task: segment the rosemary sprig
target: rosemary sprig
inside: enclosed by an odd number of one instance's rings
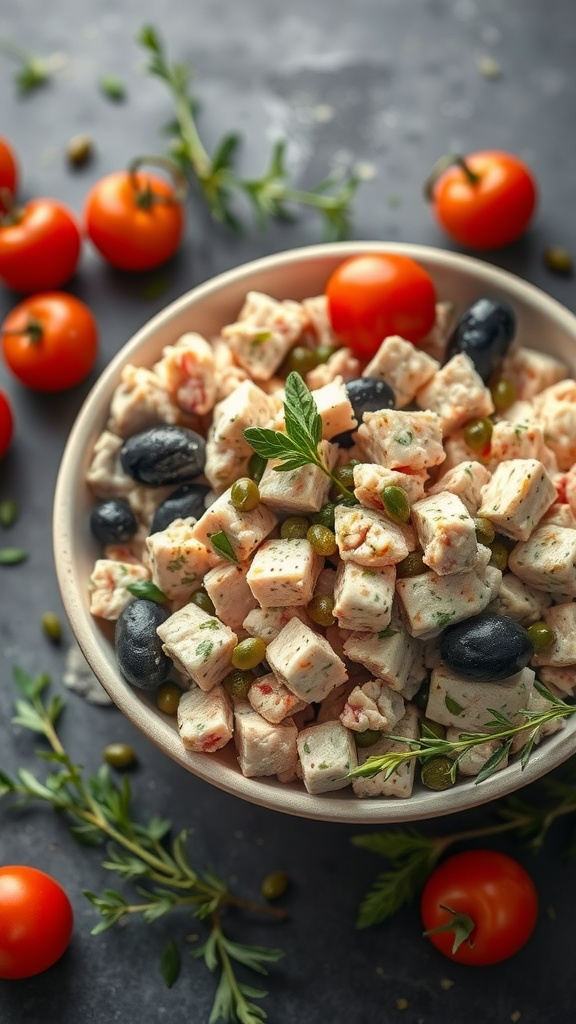
[[[297,189],[290,183],[285,161],[286,142],[279,141],[273,146],[266,169],[260,178],[245,179],[235,171],[234,162],[241,140],[239,133],[229,133],[222,138],[211,156],[201,140],[196,121],[198,103],[189,93],[191,71],[185,64],[169,62],[159,35],[153,26],[145,25],[136,37],[148,56],[147,72],[165,82],[173,98],[176,117],[169,127],[173,138],[172,153],[184,169],[193,175],[214,220],[239,232],[242,225],[235,211],[234,197],[242,195],[249,200],[259,226],[264,227],[269,219],[289,220],[294,206],[307,206],[315,209],[322,215],[327,239],[341,239],[348,233],[351,203],[360,180],[353,174],[341,179],[330,176],[310,190]]]
[[[0,49],[17,60],[21,67],[14,73],[14,82],[19,93],[25,95],[48,83],[55,71],[59,68],[61,61],[57,54],[49,57],[43,57],[30,52],[9,40],[0,37]]]
[[[340,490],[345,497],[354,501],[354,496],[338,479],[324,462],[317,451],[322,437],[322,421],[311,393],[300,375],[293,371],[288,376],[286,380],[284,406],[285,432],[259,427],[251,427],[244,430],[244,436],[255,452],[264,459],[279,460],[280,464],[274,467],[276,472],[287,472],[311,464],[322,470]]]
[[[541,726],[576,714],[576,705],[567,703],[553,694],[541,682],[535,682],[535,688],[550,704],[550,708],[543,712],[525,709],[520,712],[524,720],[519,724],[514,724],[498,711],[487,709],[494,719],[485,723],[485,732],[461,732],[459,740],[448,741],[426,732],[417,740],[391,734],[389,739],[402,744],[408,749],[390,751],[382,755],[368,757],[364,763],[355,768],[348,774],[352,777],[371,778],[382,772],[386,779],[402,764],[409,761],[424,762],[441,754],[454,759],[453,774],[455,779],[459,758],[467,751],[480,744],[495,740],[502,741],[501,745],[486,762],[476,778],[477,785],[492,775],[510,751],[514,737],[526,732],[526,738],[518,751],[521,768],[526,768],[532,754],[537,733]]]
[[[112,779],[108,766],[104,764],[94,776],[85,777],[82,768],[74,763],[60,740],[56,726],[64,705],[59,695],[45,701],[44,694],[51,681],[46,674],[33,677],[17,667],[13,676],[21,696],[17,699],[14,723],[41,735],[47,740],[50,749],[38,754],[53,767],[42,781],[26,769],[20,769],[14,779],[0,771],[0,796],[12,796],[19,805],[35,800],[43,801],[65,817],[75,838],[84,844],[107,847],[103,866],[124,883],[133,883],[140,900],[132,902],[122,893],[110,887],[100,895],[86,890],[85,895],[103,918],[92,931],[95,935],[132,916],[139,916],[149,924],[178,907],[187,907],[194,916],[207,924],[207,939],[192,952],[195,957],[203,958],[210,971],[220,973],[209,1023],[236,1021],[242,1024],[260,1024],[268,1018],[264,1008],[254,1000],[261,1000],[267,993],[246,983],[237,974],[237,968],[266,975],[269,966],[283,955],[282,950],[245,944],[231,940],[223,929],[223,913],[230,907],[280,920],[287,916],[283,910],[246,901],[230,891],[224,882],[210,871],[199,872],[191,865],[186,849],[187,831],[182,831],[173,840],[169,839],[171,824],[166,818],[152,818],[144,824],[133,815],[130,784],[125,776],[120,785]],[[180,961],[178,950],[170,942],[161,955],[161,971],[167,984],[173,984],[178,974]]]

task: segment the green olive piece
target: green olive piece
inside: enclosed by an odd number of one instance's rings
[[[42,614],[41,623],[43,631],[48,638],[55,644],[60,643],[62,632],[61,624],[60,620],[56,614],[52,612],[46,612]]]
[[[563,247],[557,245],[553,245],[546,248],[543,255],[545,266],[554,273],[561,275],[570,276],[573,272],[573,259],[569,251]]]
[[[305,376],[309,371],[315,368],[318,362],[316,352],[303,346],[295,346],[290,352],[284,361],[280,371],[282,375],[287,375],[291,372],[298,372],[301,376]]]
[[[534,649],[535,653],[539,653],[549,648],[556,640],[556,633],[543,621],[537,621],[527,628],[528,635]]]
[[[422,765],[421,772],[421,781],[424,786],[429,789],[439,791],[445,790],[450,788],[455,784],[455,780],[453,776],[454,768],[454,763],[448,756],[438,756],[429,759]]]
[[[489,564],[499,569],[503,572],[507,567],[508,563],[508,557],[509,553],[507,547],[500,541],[496,540],[488,545],[491,551],[491,555]]]
[[[308,604],[306,610],[310,618],[316,623],[321,626],[329,626],[334,624],[336,620],[333,613],[334,603],[333,597],[326,595],[316,595]]]
[[[429,571],[429,567],[423,562],[423,551],[416,550],[410,553],[401,561],[396,565],[397,578],[408,578],[416,576]]]
[[[159,710],[168,715],[176,715],[180,699],[183,691],[174,683],[170,682],[166,682],[159,687],[156,692],[155,697],[156,704]]]
[[[308,530],[306,536],[314,552],[325,557],[329,557],[337,551],[337,545],[334,532],[326,527],[319,524],[311,526]]]
[[[392,485],[388,485],[383,488],[381,495],[385,513],[387,514],[389,518],[398,523],[406,523],[410,518],[411,511],[408,496],[405,490],[401,487]]]
[[[234,507],[240,511],[251,511],[256,508],[260,501],[260,494],[257,483],[249,477],[242,477],[235,481],[231,488],[231,501]]]
[[[494,382],[490,389],[493,402],[497,412],[503,412],[510,408],[516,400],[517,396],[516,387],[512,380],[503,378]]]
[[[291,516],[286,519],[281,525],[280,530],[280,535],[282,539],[302,539],[306,538],[310,524],[309,520],[303,517]]]
[[[247,469],[250,477],[257,485],[260,482],[267,464],[267,460],[255,452],[249,459]]]
[[[215,607],[205,588],[200,588],[192,594],[190,601],[202,610],[211,615],[215,614]]]
[[[322,525],[334,531],[335,519],[335,504],[332,502],[328,502],[320,508],[318,512],[312,514],[311,519],[313,525]]]
[[[245,670],[253,669],[265,658],[266,646],[264,639],[249,637],[239,643],[234,649],[232,653],[232,664],[235,668]]]
[[[248,670],[234,669],[225,676],[222,684],[228,693],[233,699],[246,700],[249,691],[256,678],[255,672]]]
[[[382,732],[378,730],[368,729],[359,732],[355,732],[354,737],[356,746],[360,748],[366,748],[374,745],[382,736]]]
[[[133,766],[136,762],[136,754],[133,748],[127,744],[117,742],[109,744],[103,750],[102,755],[105,762],[116,768],[127,768]]]
[[[495,530],[489,520],[483,517],[475,517],[474,522],[477,542],[485,546],[489,546],[495,539]]]
[[[464,439],[467,445],[475,451],[483,454],[488,447],[491,440],[493,429],[493,424],[491,420],[487,418],[479,418],[469,421],[464,428]]]
[[[94,147],[93,141],[90,136],[83,134],[77,134],[72,137],[67,144],[66,149],[66,156],[69,163],[75,167],[80,167],[86,164],[92,158]]]
[[[261,885],[261,892],[263,897],[268,900],[275,900],[281,897],[286,891],[290,883],[289,875],[283,871],[276,871],[266,876]]]
[[[357,460],[351,460],[347,463],[337,467],[333,470],[333,476],[346,490],[353,491],[354,487],[354,467],[359,464]],[[341,489],[337,484],[333,484],[330,493],[330,497],[335,500],[342,494]]]
[[[318,365],[327,363],[330,358],[338,349],[334,346],[324,344],[318,346],[315,350],[316,363]]]

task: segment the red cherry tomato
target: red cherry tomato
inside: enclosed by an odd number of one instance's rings
[[[0,390],[0,459],[5,455],[9,447],[13,433],[13,417],[11,407],[7,397],[4,391]]]
[[[21,382],[32,389],[44,392],[55,392],[67,389],[83,381],[93,367],[96,359],[98,346],[98,331],[93,315],[85,304],[67,293],[49,292],[31,296],[11,310],[1,328],[3,354],[8,367]]]
[[[493,964],[511,957],[527,942],[535,928],[538,914],[538,900],[534,883],[523,867],[507,855],[487,850],[465,851],[452,857],[439,865],[430,876],[423,890],[421,901],[422,922],[430,940],[444,955],[463,964],[479,966]],[[468,939],[464,937],[457,949],[453,949],[458,919],[457,915],[465,915],[471,919],[472,928]],[[433,931],[446,925],[449,930]]]
[[[5,189],[9,194],[8,203],[16,193],[18,181],[18,167],[14,153],[9,143],[5,138],[0,136],[0,214],[7,209]]]
[[[181,240],[184,223],[184,212],[180,201],[172,184],[158,176],[140,170],[132,171],[127,170],[108,175],[94,185],[87,198],[84,212],[87,232],[93,244],[110,264],[122,270],[142,271],[153,268],[165,262],[176,252]]]
[[[496,249],[511,243],[523,234],[531,221],[537,203],[537,191],[534,179],[528,167],[514,155],[496,151],[486,151],[472,154],[464,158],[464,165],[458,163],[445,170],[431,186],[431,194],[434,212],[440,224],[449,236],[464,246],[474,249]]]
[[[58,288],[67,282],[75,272],[81,249],[81,235],[75,216],[65,205],[53,199],[35,199],[5,215],[0,222],[0,277],[8,287],[17,292],[30,293]]]
[[[0,866],[0,979],[22,979],[38,974],[50,967],[62,956],[70,941],[73,925],[73,911],[68,897],[60,885],[48,874],[28,866]]]
[[[385,337],[396,334],[416,343],[426,336],[435,322],[435,289],[431,277],[414,261],[405,255],[382,253],[369,253],[347,259],[337,267],[329,279],[326,288],[329,315],[333,329],[346,346],[362,357],[368,358],[374,355]]]

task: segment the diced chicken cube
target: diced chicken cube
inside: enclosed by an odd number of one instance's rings
[[[533,590],[511,572],[504,572],[498,595],[490,604],[488,610],[492,614],[505,615],[524,626],[528,626],[542,619],[544,611],[551,603],[551,598],[542,591]]]
[[[536,731],[534,735],[534,729],[529,727],[515,734],[512,741],[511,750],[513,754],[519,752],[527,742],[538,744],[543,737],[554,734],[566,727],[566,719],[556,719],[543,723]],[[551,702],[534,688],[530,693],[527,705],[527,710],[531,713],[542,714],[549,710]]]
[[[338,343],[337,337],[332,327],[329,312],[326,293],[303,299],[302,306],[307,318],[306,331],[312,335],[318,346],[336,347]]]
[[[501,369],[501,376],[514,384],[518,400],[529,400],[547,388],[559,382],[567,377],[568,373],[566,364],[549,354],[522,346],[514,346],[504,359]]]
[[[427,639],[438,634],[445,626],[456,623],[479,613],[487,606],[493,596],[493,582],[488,574],[488,569],[481,575],[473,571],[441,577],[434,572],[425,573],[411,578],[397,579],[396,589],[408,630],[412,636]],[[496,570],[500,580],[502,575]]]
[[[571,505],[559,502],[554,502],[544,514],[540,520],[540,524],[555,525],[570,529],[576,529],[576,518]]]
[[[312,396],[322,420],[322,438],[329,440],[341,433],[355,429],[358,424],[342,378],[336,378],[335,380],[313,391]]]
[[[367,568],[350,561],[342,561],[338,568],[335,581],[333,614],[338,620],[339,626],[344,629],[376,632],[385,628],[390,624],[395,588],[396,573],[394,567]]]
[[[488,469],[478,461],[470,460],[464,460],[442,475],[440,480],[429,489],[428,494],[433,495],[447,491],[458,496],[471,516],[476,516],[482,500],[482,488],[489,482],[491,475]]]
[[[362,732],[370,730],[391,732],[395,725],[405,715],[405,704],[404,699],[399,692],[393,690],[380,680],[371,680],[359,687],[355,687],[349,695],[343,710],[340,716],[340,720],[345,727],[356,732]]]
[[[237,637],[230,628],[222,623],[215,617],[209,615],[193,604],[188,604],[173,614],[157,628],[158,635],[163,642],[163,650],[172,660],[178,670],[191,679],[204,691],[209,691],[221,681],[231,669],[231,655],[237,643]]]
[[[234,739],[238,755],[239,764],[243,775],[247,777],[258,777],[276,775],[295,770],[298,757],[296,743],[298,734],[296,726],[292,720],[288,719],[278,724],[272,724],[256,712],[249,703],[245,702],[236,706],[234,710]]]
[[[456,308],[454,303],[446,300],[436,303],[436,316],[435,323],[428,335],[418,344],[420,348],[436,360],[444,362],[449,338],[455,319]]]
[[[382,495],[383,488],[390,486],[400,487],[405,491],[410,504],[424,496],[424,490],[428,477],[427,471],[411,474],[385,468],[376,464],[361,462],[353,468],[354,480],[354,495],[363,506],[382,512],[384,509]]]
[[[298,619],[292,619],[268,646],[266,658],[270,667],[278,679],[299,698],[307,703],[321,701],[336,687],[345,682],[347,678],[346,667],[325,638],[316,633]]]
[[[392,388],[395,395],[397,408],[401,409],[411,403],[420,389],[426,385],[440,368],[440,363],[426,353],[398,335],[393,335],[385,338],[375,355],[362,372],[362,376],[376,378],[387,382]]]
[[[576,597],[576,530],[570,529],[548,524],[538,526],[527,541],[516,544],[509,556],[509,569],[526,584],[537,590],[542,590],[552,594],[562,594]]]
[[[440,468],[437,479],[442,480],[445,474],[447,474],[456,467],[463,463],[468,464],[474,461],[480,460],[483,465],[488,460],[489,452],[483,453],[479,453],[470,447],[466,442],[464,429],[455,432],[444,440],[445,460]]]
[[[119,384],[112,396],[108,429],[113,433],[125,438],[153,426],[164,423],[173,425],[184,421],[185,418],[172,400],[164,383],[151,371],[143,367],[138,367],[128,364],[122,370]]]
[[[242,624],[244,630],[248,635],[261,638],[267,643],[276,638],[291,619],[298,618],[310,626],[310,621],[303,606],[297,606],[293,606],[262,608],[257,607],[248,613]]]
[[[153,371],[163,383],[174,403],[185,412],[200,415],[208,413],[215,405],[217,390],[214,350],[207,340],[195,332],[189,332],[180,337],[175,345],[166,346],[163,350],[161,360],[153,366]]]
[[[563,667],[576,664],[576,602],[572,601],[554,605],[544,610],[542,617],[543,620],[554,634],[555,640],[551,645],[533,656],[531,664],[535,666],[545,665]]]
[[[544,513],[556,499],[556,490],[542,463],[533,459],[515,459],[500,464],[483,490],[482,502],[477,515],[488,518],[497,531],[516,540],[527,541]]]
[[[227,694],[223,687],[218,685],[213,687],[208,694],[198,686],[193,686],[180,697],[177,713],[178,731],[183,744],[187,750],[208,753],[213,752],[225,746],[233,736],[233,720],[231,704]]]
[[[465,776],[477,776],[488,760],[502,745],[500,740],[488,740],[470,747],[462,752],[458,758],[458,774]],[[459,729],[452,726],[447,729],[446,738],[449,742],[458,742],[465,730]],[[501,770],[509,764],[507,754],[498,764],[496,770]]]
[[[216,616],[237,634],[243,627],[243,622],[252,609],[257,608],[257,603],[245,578],[251,563],[246,562],[236,565],[229,563],[219,564],[206,573],[203,584],[214,605]]]
[[[275,467],[280,465],[280,460],[269,460],[259,484],[260,498],[265,504],[276,513],[289,515],[306,514],[318,511],[326,501],[331,484],[330,476],[317,466],[310,464],[285,472],[278,472]],[[318,454],[328,468],[332,469],[337,460],[338,448],[327,441],[322,441],[318,447]]]
[[[132,488],[126,497],[131,508],[139,522],[149,527],[156,511],[160,504],[175,491],[174,485],[170,485],[155,487],[135,484],[134,480]]]
[[[327,362],[321,364],[309,371],[306,377],[306,383],[309,389],[315,390],[329,383],[339,377],[346,382],[359,378],[361,367],[361,363],[353,354],[350,349],[344,347],[338,349],[328,358]]]
[[[231,393],[214,407],[213,420],[207,435],[205,475],[213,488],[219,493],[245,472],[249,460],[254,452],[244,437],[244,429],[254,426],[266,426],[271,423],[276,411],[276,405],[273,399],[251,381],[247,380],[238,385]]]
[[[550,689],[553,694],[557,692],[569,697],[573,696],[576,691],[576,665],[563,667],[549,666],[541,666],[538,670],[538,677],[543,684]]]
[[[292,347],[295,345],[307,324],[307,316],[301,304],[290,300],[278,301],[265,294],[253,291],[248,293],[236,323],[224,327],[221,332],[223,338],[227,340],[237,360],[249,373],[254,380],[267,380],[275,373]]]
[[[476,566],[478,559],[478,547],[474,522],[464,504],[456,494],[446,491],[427,496],[412,505],[411,519],[424,552],[422,561],[439,575],[447,575],[469,571]]]
[[[270,723],[277,724],[289,716],[304,709],[307,705],[302,701],[277,679],[273,672],[257,678],[248,691],[247,698],[252,708]]]
[[[193,537],[210,549],[210,536],[224,531],[238,560],[243,561],[248,560],[277,523],[276,516],[262,502],[250,511],[238,511],[231,501],[231,489],[228,489],[214,501],[193,528],[192,533]]]
[[[114,560],[107,557],[96,561],[89,579],[90,605],[90,612],[94,616],[113,621],[117,619],[123,610],[135,597],[126,589],[130,584],[150,578],[150,573],[145,566],[132,560],[128,561]]]
[[[309,794],[317,794],[338,790],[350,785],[349,773],[357,764],[356,746],[352,734],[337,721],[329,721],[302,730],[298,736],[297,743],[304,785]]]
[[[451,358],[418,393],[416,400],[420,407],[438,414],[443,435],[448,436],[472,419],[489,416],[495,410],[490,391],[478,374],[471,359],[462,352]]]
[[[412,690],[409,685],[412,669],[420,650],[418,641],[408,634],[400,623],[395,623],[390,627],[378,633],[365,633],[353,632],[344,643],[344,650],[346,657],[355,662],[360,662],[372,674],[382,680],[392,689],[401,693],[409,700],[419,687]]]
[[[426,468],[439,465],[446,458],[442,443],[440,419],[436,413],[428,411],[416,412],[389,410],[364,413],[363,422],[357,432],[358,442],[365,454],[367,461],[378,463],[389,469],[398,469],[417,473]]]
[[[228,342],[219,336],[214,338],[211,342],[214,354],[215,364],[216,397],[218,402],[230,396],[248,377],[247,371],[238,365],[235,361]]]
[[[494,720],[493,711],[497,711],[513,724],[521,724],[523,719],[521,712],[527,708],[535,677],[534,670],[527,668],[507,678],[494,683],[488,682],[476,683],[441,665],[432,671],[426,715],[434,721],[447,726],[453,726],[461,731],[495,732],[501,727]]]
[[[384,771],[370,778],[355,777],[352,782],[353,792],[358,798],[379,796],[405,798],[411,797],[414,782],[416,758],[403,761],[386,779]],[[370,756],[382,756],[391,752],[406,752],[409,748],[407,744],[394,741],[383,735],[381,739],[368,748],[362,748],[359,752],[359,760],[362,765]],[[397,724],[394,733],[408,740],[419,739],[420,728],[418,711],[412,706],[408,705],[404,716]]]
[[[340,556],[343,560],[351,560],[368,568],[394,565],[403,560],[416,545],[413,532],[410,528],[393,523],[383,515],[375,510],[356,506],[350,507],[338,504],[335,510],[335,534]]]
[[[555,473],[557,469],[556,456],[545,444],[542,428],[532,416],[518,421],[504,420],[495,423],[491,437],[489,465],[492,471],[501,463],[509,460],[524,459],[535,459],[540,461],[549,473]]]
[[[246,578],[253,595],[262,608],[274,608],[289,605],[307,605],[312,598],[316,582],[323,564],[322,557],[315,553],[307,539],[277,539],[264,542],[254,556]]]
[[[134,486],[134,480],[122,470],[119,454],[125,440],[105,429],[95,442],[89,467],[86,474],[86,482],[96,497],[103,499],[115,497],[127,497]]]
[[[332,690],[324,700],[320,702],[315,719],[318,724],[325,722],[338,720],[343,710],[349,695],[356,685],[350,678],[343,684]]]
[[[175,519],[165,530],[154,533],[147,537],[146,542],[152,579],[171,601],[179,603],[189,600],[192,593],[200,587],[203,576],[215,562],[215,555],[190,534],[196,519]]]
[[[534,397],[534,410],[543,432],[546,444],[554,453],[560,470],[567,471],[576,461],[576,381],[568,378],[546,389]]]

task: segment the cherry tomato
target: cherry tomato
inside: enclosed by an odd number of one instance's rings
[[[6,394],[0,389],[0,459],[5,455],[9,447],[13,433],[13,417],[11,407]]]
[[[349,258],[339,265],[329,278],[326,288],[329,314],[333,329],[346,346],[362,357],[368,358],[374,355],[385,337],[397,334],[412,342],[418,342],[428,334],[435,322],[435,289],[431,278],[415,261],[401,254],[371,253]]]
[[[14,208],[0,220],[0,277],[9,288],[25,294],[57,288],[66,283],[74,273],[79,259],[81,247],[81,235],[75,216],[65,205],[53,199],[34,199],[22,207]]]
[[[489,850],[476,850],[461,853],[451,857],[439,865],[430,876],[423,890],[421,902],[421,915],[425,930],[434,946],[451,959],[469,965],[480,966],[497,963],[514,955],[529,939],[535,927],[538,914],[538,900],[534,883],[523,867],[507,855]],[[457,931],[458,915],[467,915],[471,929],[468,938]],[[456,934],[462,940],[454,951]],[[447,930],[434,930],[447,925]]]
[[[18,182],[18,167],[14,153],[10,145],[6,139],[0,136],[0,213],[5,211],[7,208],[5,201],[6,198],[4,190],[9,193],[9,199],[15,195]]]
[[[73,911],[67,895],[55,879],[40,870],[26,866],[3,866],[0,870],[0,979],[16,979],[27,978],[40,973],[50,967],[62,956],[70,941],[73,925]]]
[[[141,271],[153,268],[165,262],[176,252],[181,240],[184,223],[183,208],[171,183],[158,176],[139,170],[133,171],[127,170],[110,174],[96,183],[88,195],[84,210],[87,233],[94,245],[108,262],[117,268],[130,271]]]
[[[534,179],[528,167],[514,155],[497,151],[486,151],[472,154],[446,169],[430,187],[434,212],[440,224],[449,236],[464,246],[474,249],[495,249],[509,244],[521,236],[531,221],[537,203],[537,191]]]
[[[29,297],[10,311],[1,328],[4,358],[9,368],[21,382],[32,389],[44,392],[59,392],[83,381],[93,367],[97,356],[98,332],[94,317],[86,305],[70,294],[59,292],[47,292]]]

